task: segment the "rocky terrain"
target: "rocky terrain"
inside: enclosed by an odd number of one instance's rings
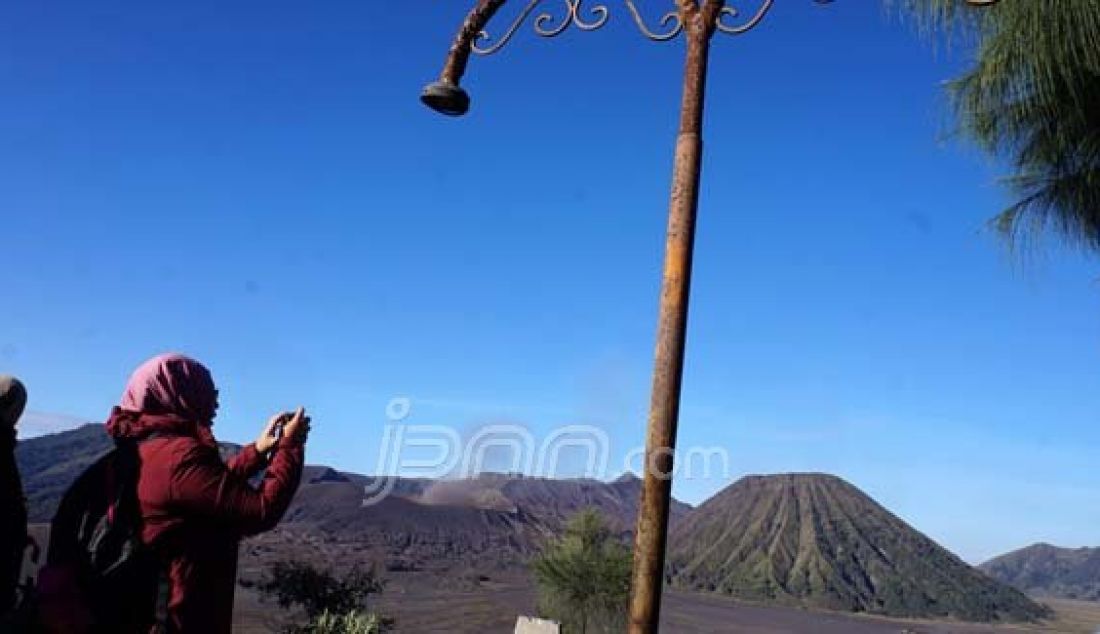
[[[970,621],[1033,621],[1049,616],[1049,611],[1020,592],[985,576],[902,521],[852,485],[836,477],[816,473],[745,477],[705,502],[677,524],[671,535],[668,559],[671,581],[679,587],[731,595],[740,599],[891,616],[952,618]]]
[[[1046,544],[1037,544],[1000,556],[980,565],[979,569],[997,580],[1036,596],[1092,601],[1100,601],[1100,548],[1061,548]]]
[[[637,509],[641,481],[627,476],[610,483],[588,480],[552,480],[500,474],[485,474],[472,479],[452,481],[397,479],[392,493],[375,504],[363,507],[364,487],[374,482],[371,477],[340,473],[326,467],[308,467],[298,494],[279,528],[247,542],[241,569],[252,569],[292,552],[307,558],[318,558],[328,561],[367,561],[393,572],[432,572],[431,582],[454,586],[501,570],[520,567],[580,509],[597,507],[624,539],[629,539]],[[687,514],[688,506],[677,502],[673,515],[677,520]]]

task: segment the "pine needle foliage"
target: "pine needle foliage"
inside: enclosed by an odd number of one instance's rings
[[[590,509],[581,512],[571,519],[562,537],[551,542],[540,556],[531,562],[539,593],[539,609],[542,616],[559,621],[563,625],[563,634],[591,634],[622,631],[625,623],[632,562],[631,553],[611,530],[597,511]]]
[[[368,598],[383,591],[386,585],[373,568],[354,566],[341,577],[337,577],[331,570],[318,568],[309,563],[301,561],[278,561],[270,565],[261,579],[253,585],[265,600],[273,600],[283,609],[300,608],[308,620],[306,626],[290,625],[284,630],[289,634],[367,634],[388,631],[391,620],[366,611]]]
[[[1100,0],[1003,0],[990,7],[969,7],[964,0],[893,0],[928,30],[955,36],[963,33],[976,42],[974,66],[948,84],[960,131],[993,156],[1007,160],[1013,172],[1005,179],[1014,201],[992,220],[992,226],[1015,243],[1051,231],[1073,245],[1100,252]]]

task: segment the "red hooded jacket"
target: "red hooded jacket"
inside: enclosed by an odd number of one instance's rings
[[[270,464],[250,444],[227,464],[222,461],[210,427],[217,409],[217,391],[208,370],[198,362],[179,354],[155,356],[136,370],[105,426],[112,438],[137,440],[141,465],[137,485],[143,540],[161,561],[170,583],[166,627],[171,634],[230,634],[232,627],[238,544],[241,538],[273,528],[287,509],[297,489],[303,468],[304,450],[301,438],[282,437],[275,446]],[[63,568],[43,571],[40,581],[44,617],[57,622],[51,631],[74,632],[82,622],[79,598],[73,596],[70,574]],[[134,605],[137,615],[148,609],[148,619],[138,616],[136,622],[151,622],[153,606]],[[266,474],[257,489],[248,481],[266,466]],[[110,634],[145,634],[141,632],[114,632]]]
[[[240,538],[272,529],[288,508],[300,480],[304,458],[303,445],[293,438],[281,438],[269,466],[252,444],[247,446],[226,465],[215,448],[192,435],[182,434],[177,421],[157,417],[143,418],[128,432],[138,440],[153,433],[162,434],[138,445],[142,465],[138,482],[138,495],[143,523],[142,539],[160,555],[167,570],[170,587],[168,609],[169,631],[187,634],[227,634],[231,632],[238,549]],[[259,489],[254,489],[247,481],[266,466],[267,470]]]

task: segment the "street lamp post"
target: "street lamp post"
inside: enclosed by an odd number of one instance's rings
[[[657,41],[671,40],[682,32],[686,35],[687,49],[679,132],[676,144],[649,418],[648,422],[642,492],[636,528],[631,591],[629,631],[636,634],[657,632],[663,575],[677,421],[680,397],[702,153],[702,123],[710,39],[718,29],[731,33],[745,32],[757,24],[773,3],[769,1],[747,22],[734,26],[722,21],[723,16],[737,17],[735,12],[725,7],[724,0],[709,0],[701,5],[694,0],[678,0],[677,10],[663,16],[663,32],[651,31],[632,2],[626,2],[643,33]],[[426,87],[421,99],[429,106],[451,116],[467,112],[470,98],[459,86],[470,51],[490,53],[502,47],[540,2],[532,0],[506,34],[483,49],[476,46],[477,39],[486,39],[483,29],[505,0],[482,0],[469,14],[452,47],[439,81]],[[582,29],[593,30],[603,25],[609,17],[605,6],[593,7],[591,17],[581,14],[581,0],[565,0],[567,14],[551,28],[551,14],[541,14],[535,21],[536,31],[548,37],[560,33],[572,22]]]
[[[710,41],[716,32],[737,36],[751,30],[764,19],[776,0],[756,0],[757,10],[746,14],[720,0],[675,0],[677,7],[660,18],[657,30],[650,27],[633,0],[623,0],[642,34],[654,41],[669,41],[684,33],[686,40],[686,58],[679,131],[676,143],[649,417],[647,429],[642,491],[636,527],[628,630],[629,634],[652,634],[658,632],[676,434],[684,357],[694,239],[702,159],[702,125]],[[472,52],[487,56],[503,48],[532,14],[544,0],[530,0],[504,34],[494,39],[484,29],[507,0],[479,0],[466,18],[453,43],[439,80],[425,87],[420,97],[424,104],[443,114],[458,116],[467,113],[471,100],[460,84]],[[583,7],[584,0],[563,0],[563,16],[540,12],[534,19],[535,32],[544,37],[558,36],[571,25],[586,31],[598,30],[609,20],[610,10],[604,5]],[[964,0],[971,5],[991,5],[999,0]],[[813,0],[823,5],[833,0]]]

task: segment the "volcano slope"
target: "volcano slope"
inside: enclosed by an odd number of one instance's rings
[[[726,594],[745,600],[912,618],[951,618],[970,621],[1032,621],[1050,617],[1049,609],[1030,600],[1022,593],[987,577],[899,519],[857,488],[835,476],[815,474],[744,477],[685,516],[671,534],[667,568],[672,586]]]

